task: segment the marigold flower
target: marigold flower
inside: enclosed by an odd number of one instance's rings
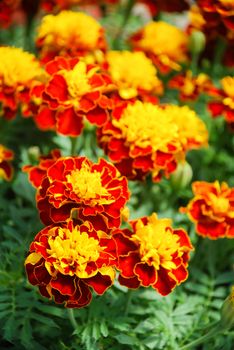
[[[208,92],[213,86],[212,82],[209,76],[203,73],[198,74],[197,76],[193,76],[192,72],[191,71],[187,71],[187,72],[174,76],[169,82],[169,87],[174,89],[178,89],[179,93],[179,97],[181,101],[193,101],[197,99],[201,94],[208,93]]]
[[[87,221],[80,225],[72,221],[59,225],[53,225],[46,227],[37,234],[30,247],[30,251],[25,263],[26,270],[29,281],[32,285],[37,285],[42,296],[52,299],[57,303],[64,303],[67,308],[80,308],[89,304],[92,298],[90,287],[98,294],[101,295],[113,284],[115,273],[114,266],[116,261],[115,250],[115,244],[112,237],[101,231],[97,231],[93,228],[92,224]]]
[[[12,159],[13,161],[14,155],[13,151],[10,150],[1,144],[0,145],[0,179],[2,178],[7,181],[9,181],[12,179],[13,173],[13,168],[11,164]]]
[[[55,15],[50,14],[43,17],[42,22],[38,29],[38,33],[36,41],[36,45],[40,51],[40,55],[43,62],[47,62],[57,56],[66,56],[70,57],[83,56],[93,53],[95,56],[95,52],[99,50],[104,51],[106,48],[106,43],[104,35],[104,31],[100,24],[92,17],[82,12],[62,11],[59,14]]]
[[[57,159],[61,157],[61,153],[59,149],[54,149],[46,156],[40,156],[39,160],[39,164],[36,166],[29,165],[23,166],[22,170],[25,172],[29,173],[29,180],[34,187],[38,188],[41,184],[43,179],[46,176],[48,168],[55,163]]]
[[[187,10],[188,10],[189,6],[188,2],[185,0],[139,0],[139,2],[143,3],[148,6],[152,15],[154,16],[158,13],[162,11],[169,12],[181,12]]]
[[[8,28],[12,23],[13,15],[15,12],[19,7],[21,0],[1,0],[0,5],[0,28]]]
[[[126,178],[122,177],[114,166],[101,158],[97,164],[93,163],[85,157],[67,157],[65,158],[59,158],[48,170],[37,192],[37,203],[41,219],[44,224],[48,224],[62,222],[70,218],[71,216],[83,220],[89,220],[96,229],[100,229],[107,230],[114,227],[118,228],[121,223],[121,213],[129,197],[128,187]]]
[[[210,183],[203,181],[198,181],[193,183],[192,187],[194,195],[194,197],[188,204],[186,208],[181,208],[181,212],[186,212],[191,220],[196,224],[196,230],[199,235],[212,239],[216,239],[224,237],[230,238],[234,238],[234,188],[229,188],[225,182],[220,183],[217,181]]]
[[[154,181],[158,181],[164,173],[167,176],[176,169],[178,159],[184,158],[184,152],[190,149],[199,147],[207,143],[207,132],[204,123],[197,117],[195,113],[187,107],[169,106],[159,106],[146,102],[138,101],[134,103],[129,103],[115,109],[112,114],[112,119],[101,128],[97,132],[99,143],[106,153],[114,163],[121,173],[131,179],[135,179],[142,180],[151,172]]]
[[[220,89],[216,89],[216,94],[213,94],[213,90],[211,90],[211,94],[215,95],[215,99],[208,104],[209,111],[210,111],[213,117],[217,117],[218,116],[223,115],[225,119],[228,124],[233,124],[234,122],[234,77],[226,76],[228,77],[224,77],[221,81],[222,88]]]
[[[114,83],[115,83],[118,89],[118,93],[122,99],[128,99],[136,97],[139,95],[150,94],[162,94],[163,90],[162,82],[158,79],[157,75],[157,71],[152,62],[149,58],[147,58],[143,52],[117,51],[108,51],[106,57],[108,65],[108,70]]]
[[[24,51],[20,48],[8,47],[0,47],[0,101],[2,104],[2,110],[3,115],[6,119],[10,119],[14,118],[17,112],[17,109],[21,103],[27,103],[29,100],[29,92],[30,88],[34,82],[38,80],[43,74],[43,72],[38,61],[36,59],[34,55]]]
[[[162,295],[167,295],[178,285],[186,280],[188,276],[187,268],[189,257],[189,253],[193,248],[186,232],[182,229],[174,230],[171,226],[172,224],[170,219],[158,219],[154,212],[150,217],[144,217],[130,222],[132,230],[125,229],[121,232],[116,232],[112,235],[117,242],[118,268],[120,270],[119,283],[130,288],[137,288],[140,286],[147,287],[151,286],[155,289]]]
[[[135,49],[145,52],[147,56],[151,59],[158,69],[163,72],[166,73],[172,69],[179,70],[180,68],[180,63],[185,62],[187,58],[188,40],[188,35],[178,28],[172,25],[162,21],[158,22],[150,22],[146,25],[138,32],[132,36],[131,41]]]
[[[38,105],[34,119],[39,129],[44,130],[55,130],[64,135],[77,136],[82,132],[83,126],[83,117],[85,116],[90,123],[100,126],[104,124],[108,117],[108,108],[110,108],[111,102],[104,93],[112,86],[111,80],[107,75],[99,72],[100,68],[98,66],[88,65],[83,61],[76,58],[70,59],[66,59],[61,57],[57,57],[46,65],[46,70],[50,76],[47,83],[43,86],[35,86],[31,93],[31,99]]]

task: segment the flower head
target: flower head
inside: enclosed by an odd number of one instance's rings
[[[38,127],[43,130],[55,130],[64,135],[77,136],[82,132],[83,126],[83,117],[85,116],[90,123],[98,125],[103,125],[106,121],[108,117],[108,112],[111,102],[105,94],[112,84],[110,78],[106,75],[101,73],[99,67],[94,65],[87,65],[84,61],[77,59],[66,59],[61,57],[57,57],[46,65],[46,70],[49,75],[48,81],[42,86],[35,87],[31,92],[31,97],[32,101],[38,101],[38,107],[35,114],[34,119]]]
[[[43,73],[39,63],[36,59],[34,55],[24,51],[20,48],[8,47],[0,47],[0,101],[2,104],[3,114],[6,119],[12,119],[16,114],[18,106],[22,103],[27,103],[29,100],[29,92],[30,88],[34,82],[38,80]]]
[[[100,144],[122,174],[132,179],[144,179],[147,174],[152,173],[153,180],[156,181],[160,179],[162,175],[168,175],[176,169],[178,159],[184,158],[184,152],[190,149],[199,147],[207,143],[207,132],[205,126],[195,113],[187,107],[169,106],[162,106],[154,105],[150,103],[138,101],[134,103],[128,103],[124,107],[116,108],[113,113],[111,120],[98,130],[98,139]]]
[[[175,286],[186,280],[188,276],[187,265],[188,265],[189,253],[193,248],[186,232],[182,229],[174,230],[171,226],[171,219],[158,219],[155,213],[150,216],[135,220],[131,222],[132,230],[124,229],[122,233],[116,232],[113,236],[117,243],[117,247],[121,246],[118,251],[119,261],[118,267],[120,271],[119,283],[130,288],[138,288],[140,285],[146,287],[151,286],[163,295],[169,294]]]
[[[13,169],[11,163],[14,157],[14,155],[13,151],[10,150],[1,144],[0,145],[0,179],[2,178],[5,180],[9,181],[12,179],[13,173]]]
[[[162,82],[156,77],[157,71],[152,62],[149,58],[147,58],[143,52],[117,51],[108,51],[106,57],[108,65],[108,70],[114,83],[116,84],[120,97],[124,99],[128,99],[136,97],[142,94],[161,94],[163,90]]]
[[[32,285],[37,285],[41,294],[45,297],[54,299],[56,303],[65,303],[65,306],[71,308],[78,308],[83,307],[90,303],[92,296],[90,287],[99,295],[103,294],[113,283],[115,272],[114,268],[116,257],[114,253],[114,249],[115,245],[112,238],[102,231],[97,231],[93,228],[92,224],[87,221],[80,225],[72,221],[59,225],[53,225],[46,227],[38,233],[30,247],[30,251],[25,263],[26,270],[29,281]]]
[[[133,36],[131,40],[134,48],[145,53],[162,72],[167,72],[172,69],[179,70],[180,68],[180,63],[184,62],[187,58],[187,53],[188,37],[183,31],[172,25],[162,21],[157,22],[150,22],[146,25],[137,33]]]
[[[46,62],[52,59],[56,56],[65,56],[69,57],[84,56],[87,54],[94,53],[99,50],[103,51],[106,49],[106,45],[103,28],[101,26],[93,17],[81,12],[63,11],[56,15],[49,14],[44,17],[41,24],[38,29],[38,33],[36,41],[36,44],[40,51],[41,59]]]
[[[68,157],[66,158],[59,158],[48,170],[38,190],[37,201],[41,219],[46,224],[57,222],[62,222],[72,217],[82,220],[88,220],[93,223],[95,228],[105,230],[115,227],[119,227],[121,223],[121,213],[129,197],[129,195],[126,178],[122,177],[114,166],[101,158],[97,164],[93,163],[85,157]]]
[[[199,235],[212,239],[216,239],[224,237],[233,238],[234,236],[234,189],[229,187],[225,182],[221,183],[221,184],[217,181],[210,183],[202,181],[198,181],[193,183],[192,187],[194,195],[194,197],[188,204],[186,208],[181,208],[181,212],[186,212],[191,220],[196,224],[196,230]]]

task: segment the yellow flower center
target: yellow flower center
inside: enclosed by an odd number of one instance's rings
[[[46,262],[45,265],[49,272],[53,273],[51,266],[56,270],[63,274],[72,276],[75,275],[81,278],[87,278],[93,276],[97,273],[97,270],[91,272],[87,272],[86,270],[88,263],[97,261],[103,248],[99,247],[99,241],[93,237],[89,237],[87,233],[79,231],[76,226],[71,233],[69,229],[58,228],[58,235],[49,237],[48,241],[49,247],[46,252],[49,254],[50,258],[54,258],[52,263],[50,262]]]
[[[229,201],[227,198],[223,197],[217,197],[215,194],[211,193],[209,195],[210,202],[211,200],[212,209],[215,214],[220,215],[224,214],[228,212],[230,206]]]
[[[208,132],[206,126],[203,121],[199,118],[197,114],[187,106],[167,105],[164,112],[169,114],[176,126],[177,124],[180,141],[184,147],[188,146],[188,141],[193,140],[198,146],[207,145],[208,139]]]
[[[140,245],[139,252],[140,252],[141,260],[142,261],[152,266],[157,270],[161,267],[169,270],[176,268],[176,264],[173,261],[173,255],[178,251],[178,256],[182,256],[182,251],[180,248],[179,240],[179,236],[175,235],[170,227],[171,227],[171,219],[158,219],[155,213],[150,217],[149,216],[149,221],[145,226],[141,220],[138,221],[136,227],[136,233],[132,236],[132,240]]]
[[[224,91],[227,95],[233,99],[234,97],[234,77],[232,77],[228,76],[228,77],[223,78],[221,81],[222,86]]]
[[[172,25],[162,21],[157,22],[151,22],[144,27],[143,37],[140,41],[140,46],[144,49],[151,51],[157,55],[169,55],[167,56],[172,57],[177,61],[184,61],[185,57],[185,48],[187,45],[187,35],[183,31]]]
[[[8,47],[0,47],[0,82],[2,81],[3,84],[14,87],[19,84],[23,85],[27,85],[32,80],[42,75],[42,71],[39,64],[34,55],[24,51],[20,48]]]
[[[106,188],[102,184],[101,173],[97,172],[98,171],[91,172],[89,165],[83,162],[81,169],[74,170],[67,176],[67,180],[72,186],[73,191],[80,197],[85,200],[91,200],[91,205],[100,204],[109,204],[114,202],[115,200],[111,198],[111,196]]]
[[[97,49],[99,37],[100,37],[100,31],[102,27],[100,25],[94,18],[81,12],[66,11],[62,11],[57,15],[48,15],[44,16],[41,24],[38,30],[38,40],[43,39],[43,45],[55,47],[59,49],[72,47],[80,49],[91,50]]]
[[[132,105],[129,104],[119,120],[113,120],[113,125],[121,130],[123,136],[133,149],[136,145],[142,148],[150,146],[156,151],[159,150],[164,151],[168,151],[168,144],[173,144],[179,147],[178,132],[178,127],[172,121],[170,115],[161,108],[150,103],[143,103],[138,101]]]
[[[94,70],[90,70],[87,74],[86,70],[87,68],[85,62],[81,61],[77,63],[73,69],[74,70],[66,71],[65,70],[61,71],[62,74],[66,80],[68,86],[68,90],[71,97],[75,99],[78,98],[78,99],[82,96],[91,91],[92,87],[89,83],[89,78],[94,74]],[[96,72],[96,67],[95,70]]]
[[[162,90],[161,84],[160,80],[156,76],[157,71],[150,59],[147,58],[143,52],[116,51],[109,51],[107,54],[107,59],[109,66],[109,70],[113,80],[117,85],[121,97],[126,99],[134,97],[138,95],[138,89],[140,88],[147,91],[152,91],[156,89]]]

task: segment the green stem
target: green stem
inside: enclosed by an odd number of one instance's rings
[[[208,340],[212,338],[219,333],[223,331],[223,329],[219,321],[215,325],[208,333],[201,337],[181,347],[180,350],[185,350],[193,348],[193,347],[201,344],[206,342]]]
[[[68,313],[68,317],[72,326],[73,326],[74,330],[77,330],[78,329],[78,325],[75,318],[73,309],[72,308],[68,308],[70,309],[67,309]]]
[[[219,73],[220,73],[220,69],[222,68],[222,62],[225,51],[227,44],[225,40],[221,38],[220,37],[217,41],[217,44],[215,48],[215,52],[213,66],[213,74],[216,75]]]
[[[77,143],[78,137],[70,137],[71,147],[71,156],[77,155],[76,154]]]
[[[125,28],[129,20],[133,7],[135,3],[135,0],[128,0],[128,1],[126,5],[124,13],[123,20],[117,33],[113,41],[113,48],[115,49],[119,49],[119,45]]]
[[[196,76],[197,74],[198,67],[199,53],[193,53],[192,57],[191,66],[191,70],[193,74],[193,76]]]

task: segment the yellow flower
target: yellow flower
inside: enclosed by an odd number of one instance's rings
[[[109,71],[111,76],[119,91],[120,96],[124,99],[135,97],[139,94],[139,90],[144,90],[145,92],[152,93],[161,94],[163,90],[162,83],[156,75],[157,71],[152,62],[143,52],[117,51],[109,51],[107,54],[107,60],[109,67]]]

